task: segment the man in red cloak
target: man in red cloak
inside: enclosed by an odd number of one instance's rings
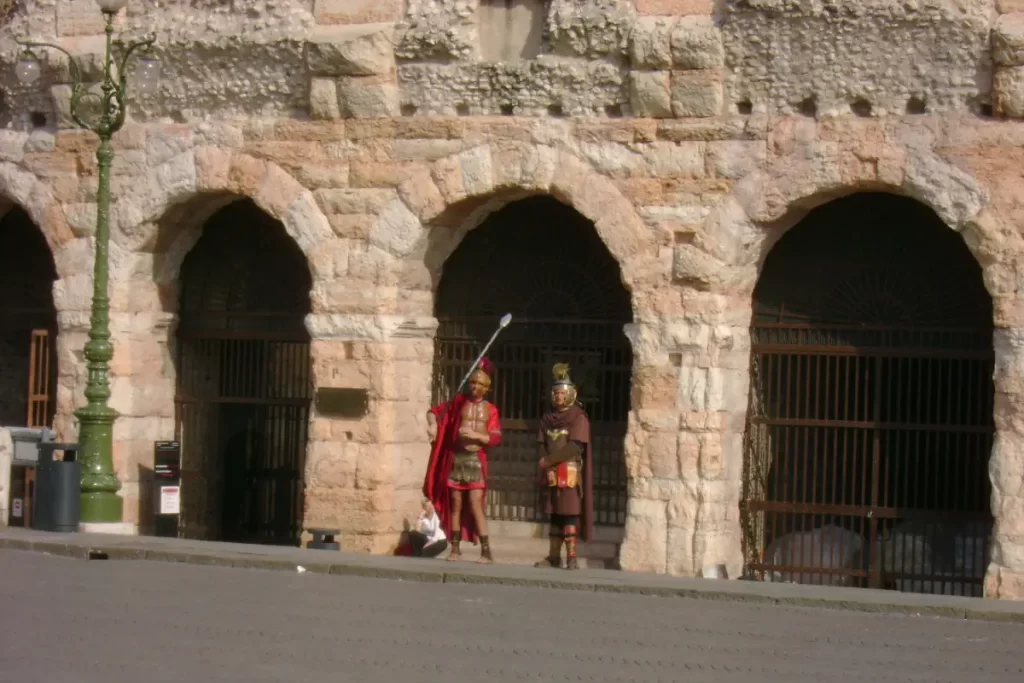
[[[450,531],[451,551],[447,560],[453,561],[461,558],[460,543],[464,538],[474,544],[479,537],[481,548],[479,563],[493,563],[483,505],[486,492],[487,468],[487,449],[501,445],[500,417],[497,408],[484,398],[490,389],[495,368],[490,360],[482,358],[470,377],[466,393],[430,409],[427,414],[428,436],[433,445],[423,490],[424,494],[435,506],[444,528]]]
[[[593,470],[591,448],[591,432],[589,420],[581,405],[577,401],[577,388],[569,376],[569,365],[559,363],[553,367],[554,379],[551,392],[552,409],[542,416],[538,437],[540,456],[540,467],[546,513],[550,515],[550,544],[548,556],[534,565],[538,567],[561,567],[561,546],[566,546],[566,569],[578,569],[577,548],[578,539],[590,540],[592,533]]]

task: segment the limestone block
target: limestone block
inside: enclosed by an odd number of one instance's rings
[[[331,78],[319,78],[315,77],[310,79],[310,114],[314,120],[335,120],[342,118],[338,94],[337,82]]]
[[[315,0],[313,12],[317,22],[321,24],[353,24],[396,21],[400,17],[403,0]]]
[[[673,111],[676,117],[715,117],[720,114],[723,104],[723,86],[720,72],[716,70],[704,70],[700,71],[673,71],[671,81],[671,95]]]
[[[709,288],[716,284],[721,283],[727,267],[721,262],[692,244],[683,243],[675,245],[673,263],[673,277],[677,282],[705,289]]]
[[[995,71],[993,83],[993,96],[995,112],[1000,115],[1012,118],[1024,118],[1024,66],[1002,67]]]
[[[672,66],[671,35],[675,20],[662,17],[639,17],[633,26],[630,37],[630,57],[633,68],[654,70],[667,69]]]
[[[29,136],[25,133],[5,129],[0,132],[0,161],[8,161],[16,163],[21,162],[24,156],[25,146]]]
[[[677,457],[681,476],[684,481],[693,481],[699,475],[699,467],[701,444],[701,434],[688,431],[678,433],[677,446]]]
[[[620,564],[623,570],[662,573],[666,572],[667,548],[667,520],[665,503],[659,500],[644,500],[631,498],[629,502],[623,543],[620,550]]]
[[[1024,66],[1024,12],[1017,12],[1000,16],[992,30],[992,41],[993,59],[996,64],[1002,66]]]
[[[596,56],[624,54],[628,45],[628,38],[633,20],[634,11],[630,0],[592,0],[583,4],[572,0],[552,0],[548,16],[548,33],[552,49],[557,54],[572,56]]]
[[[97,9],[94,2],[87,0],[58,0],[56,8],[57,34],[61,36],[90,36],[102,34],[104,30],[104,17]]]
[[[724,64],[724,49],[720,32],[711,17],[703,16],[688,16],[680,19],[674,26],[671,33],[671,56],[673,65],[678,69],[689,70],[696,70],[717,68]]]
[[[364,118],[395,116],[399,114],[399,95],[396,83],[388,77],[384,78],[373,76],[366,77],[344,77],[338,80],[338,93],[343,117]]]
[[[679,474],[677,451],[677,437],[676,433],[657,432],[647,435],[644,446],[644,457],[648,462],[653,476],[659,478],[677,478]]]
[[[713,12],[713,0],[635,0],[636,9],[638,14],[643,15],[672,16],[709,15]]]
[[[730,179],[739,179],[755,171],[765,163],[767,156],[767,145],[762,141],[724,140],[708,142],[708,168],[717,176]]]
[[[670,73],[666,71],[633,71],[630,75],[630,107],[634,116],[656,118],[671,118],[673,114],[670,81]]]
[[[361,76],[387,74],[394,70],[393,24],[383,24],[362,24],[350,26],[318,26],[310,35],[306,43],[306,64],[313,76]]]

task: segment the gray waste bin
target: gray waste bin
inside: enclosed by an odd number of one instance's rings
[[[69,533],[77,531],[80,519],[81,465],[76,459],[78,444],[50,443],[39,443],[39,457],[36,467],[36,476],[32,523],[32,528],[44,531]],[[64,456],[63,460],[53,460],[53,452],[63,452]]]

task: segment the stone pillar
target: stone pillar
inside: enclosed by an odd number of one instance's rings
[[[311,325],[315,335],[312,345],[314,388],[335,387],[366,389],[369,399],[368,414],[358,420],[312,414],[306,465],[305,528],[328,527],[340,529],[343,549],[383,553],[395,548],[402,528],[401,519],[414,515],[419,505],[423,476],[429,455],[425,418],[430,399],[435,321],[428,319],[401,326],[401,320],[388,316],[355,315],[331,317],[336,330],[328,336],[314,315]]]
[[[742,479],[742,444],[748,383],[749,337],[744,325],[729,324],[725,297],[690,291],[691,305],[689,316],[633,326],[630,332],[637,360],[634,371],[631,437],[627,444],[627,469],[630,479],[630,498],[625,540],[620,554],[623,569],[694,576],[705,566],[725,564],[731,576],[737,576],[742,567],[739,509]]]
[[[1019,419],[1024,407],[1024,333],[1019,325],[1011,328],[999,327],[994,332],[995,368],[995,400],[994,413],[996,432],[989,468],[989,473],[992,485],[992,507],[994,519],[990,561],[985,582],[985,596],[992,598],[1024,599],[1024,467],[1024,426]],[[1008,302],[996,300],[997,322],[1009,311],[1024,311],[1024,302],[1017,300]]]

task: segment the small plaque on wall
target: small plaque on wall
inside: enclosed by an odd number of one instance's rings
[[[315,405],[317,413],[323,416],[350,419],[358,419],[364,417],[368,411],[368,393],[367,389],[341,388],[320,388],[316,390]]]

